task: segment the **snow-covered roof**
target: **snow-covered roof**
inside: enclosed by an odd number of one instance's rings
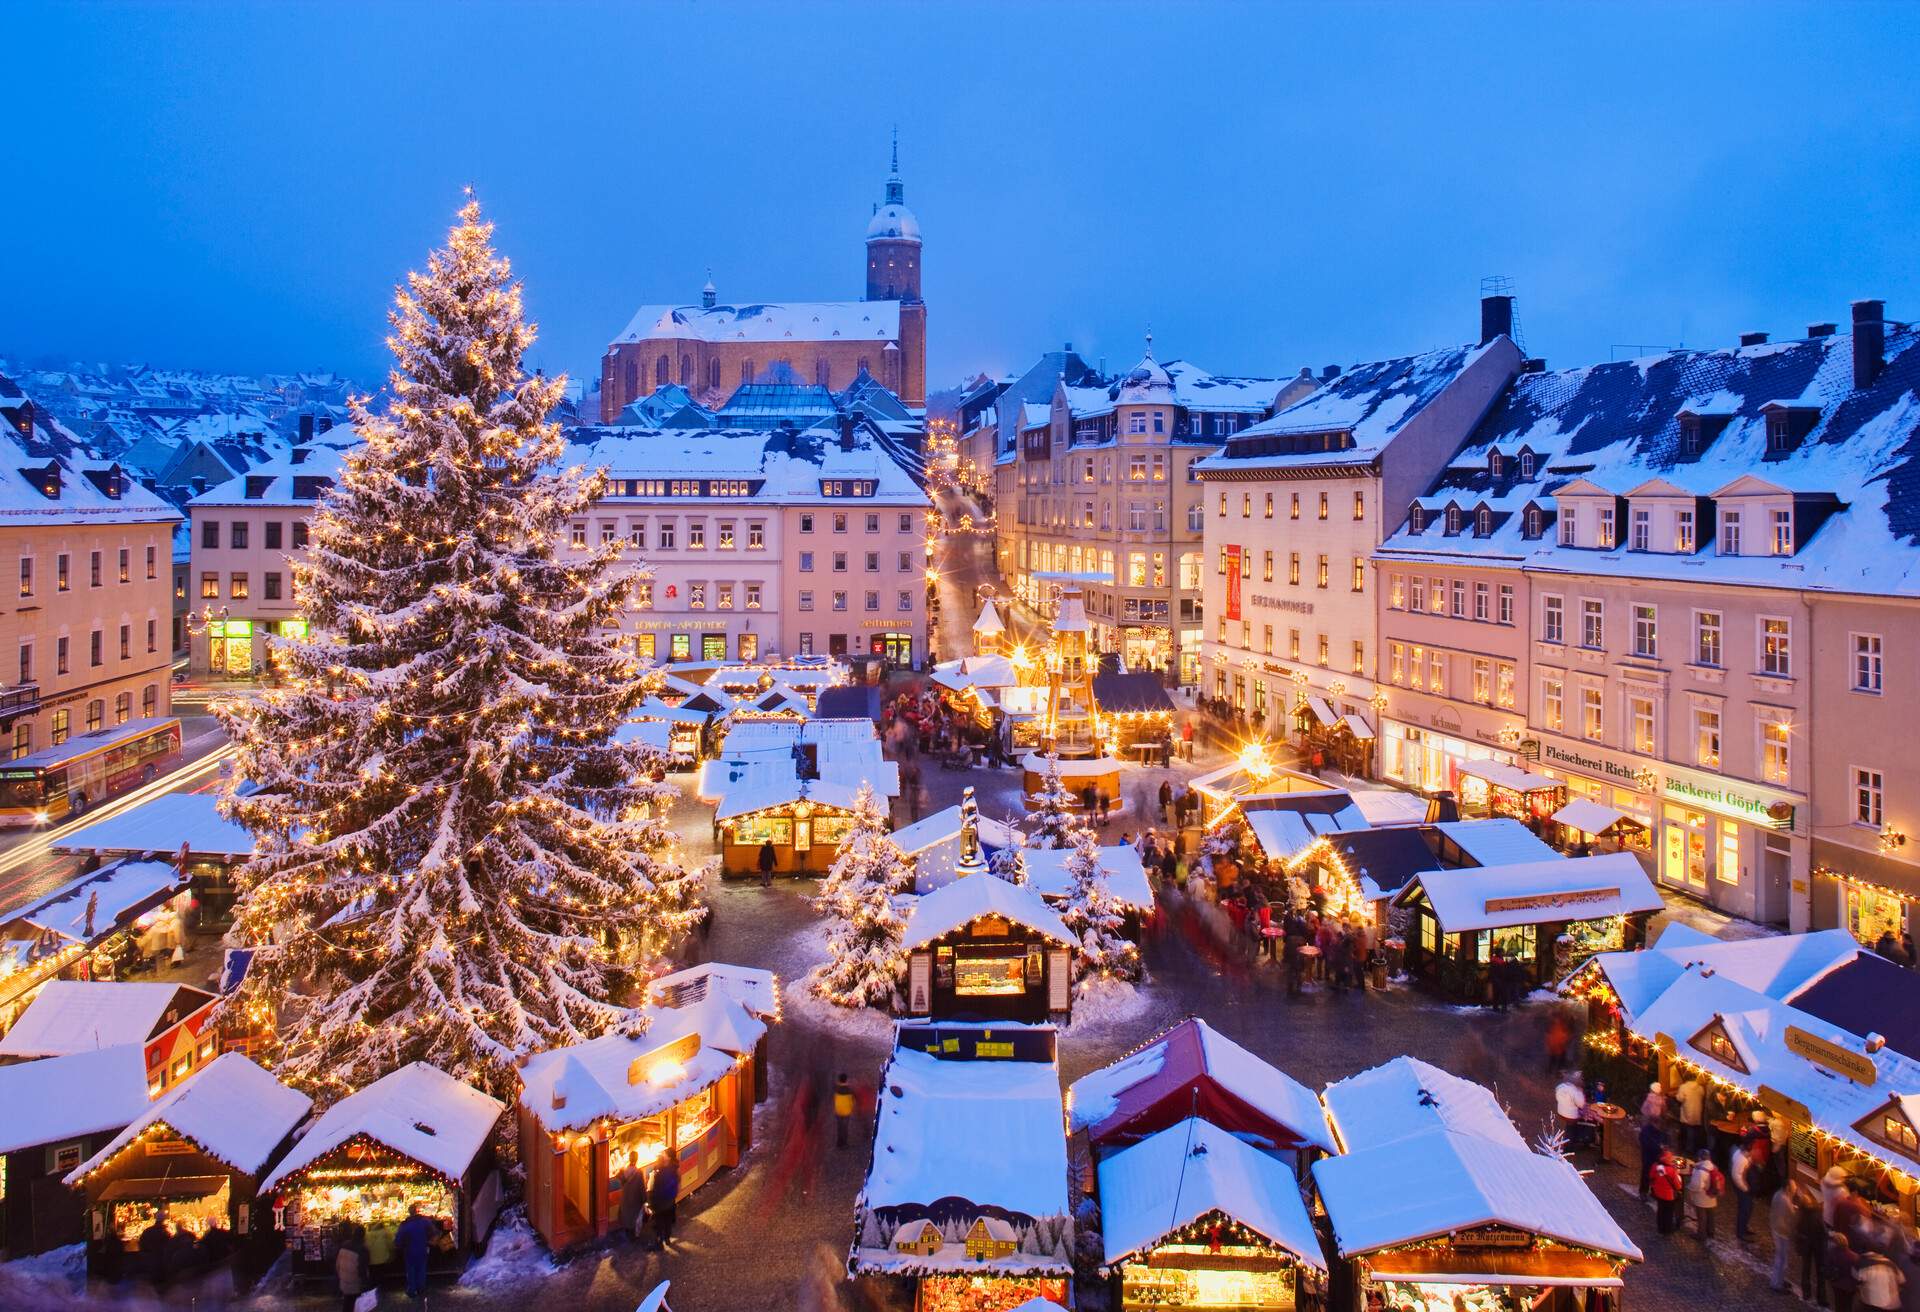
[[[313,1101],[306,1095],[283,1084],[243,1054],[226,1052],[158,1099],[91,1158],[64,1178],[69,1187],[108,1161],[156,1121],[197,1145],[203,1152],[243,1174],[254,1175],[263,1169],[279,1144],[309,1112]]]
[[[263,1193],[361,1135],[454,1181],[462,1178],[488,1140],[505,1105],[427,1063],[415,1062],[392,1072],[331,1106],[294,1146],[260,1188]]]
[[[184,989],[186,998],[180,1009],[181,1017],[216,999],[214,994],[175,983],[56,980],[45,983],[12,1027],[0,1039],[0,1057],[20,1059],[52,1057],[128,1044],[144,1044],[162,1024],[167,1013]]]
[[[1109,1267],[1154,1248],[1164,1237],[1217,1211],[1240,1223],[1313,1268],[1326,1270],[1324,1257],[1291,1167],[1205,1120],[1194,1116],[1107,1157],[1097,1167],[1105,1264]]]
[[[300,447],[254,465],[192,498],[187,504],[194,509],[254,507],[300,508],[313,506],[331,483],[339,478],[347,453],[361,445],[355,429],[334,428]]]
[[[184,843],[195,856],[245,857],[254,853],[254,838],[243,825],[218,814],[218,794],[175,792],[161,795],[125,811],[87,822],[65,832],[53,843],[53,851],[124,853],[160,852],[172,855]]]
[[[0,426],[0,523],[19,525],[46,524],[173,524],[181,519],[180,513],[124,471],[118,479],[119,496],[111,496],[102,484],[113,485],[107,475],[117,466],[97,459],[77,446],[36,443],[32,450],[11,425]],[[56,477],[50,481],[39,475],[52,466]]]
[[[909,914],[901,947],[907,952],[961,929],[982,917],[995,916],[1014,922],[1071,948],[1078,944],[1059,917],[1031,885],[1013,885],[987,872],[965,875],[919,898]]]
[[[609,345],[659,339],[693,340],[711,342],[764,342],[779,343],[898,339],[900,332],[900,303],[891,301],[765,303],[738,305],[646,305],[639,308],[625,329]]]
[[[1850,963],[1865,950],[1844,928],[1730,941],[1716,940],[1675,921],[1665,927],[1657,940],[1645,950],[1603,952],[1592,958],[1593,967],[1604,972],[1630,1020],[1645,1010],[1690,964],[1697,964],[1768,997],[1785,1001],[1841,965]]]
[[[114,1130],[128,1124],[148,1107],[148,1080],[142,1043],[128,1044],[0,1067],[0,1106],[7,1110],[0,1118],[0,1154]]]
[[[1102,777],[1118,773],[1122,764],[1118,759],[1108,756],[1079,759],[1051,759],[1038,753],[1029,753],[1020,761],[1023,769],[1043,776],[1056,770],[1062,780]]]
[[[625,1123],[654,1115],[715,1084],[734,1068],[735,1056],[717,1047],[702,1046],[685,1060],[663,1056],[663,1049],[689,1030],[679,1026],[682,1032],[664,1040],[650,1031],[637,1037],[612,1034],[533,1056],[522,1070],[521,1104],[548,1130],[582,1129],[603,1118]]]
[[[728,963],[706,962],[658,977],[649,983],[648,996],[653,1002],[669,1005],[685,1005],[687,1001],[717,993],[733,998],[754,1015],[763,1018],[778,1018],[780,1013],[779,982],[773,971]]]
[[[1117,844],[1099,847],[1099,867],[1106,873],[1109,890],[1122,905],[1130,909],[1151,910],[1154,904],[1154,896],[1139,854],[1131,845]],[[1064,898],[1070,893],[1072,881],[1066,865],[1074,853],[1070,848],[1051,849],[1027,848],[1022,854],[1029,885],[1046,898]]]
[[[725,992],[714,991],[678,1006],[650,1005],[642,1009],[649,1022],[647,1037],[657,1046],[672,1042],[689,1034],[699,1034],[702,1048],[709,1047],[738,1056],[752,1053],[757,1043],[767,1032],[768,1026],[742,1003]]]
[[[1309,793],[1287,796],[1277,800],[1281,803],[1243,810],[1242,815],[1264,855],[1271,861],[1287,861],[1325,834],[1370,828],[1364,815],[1347,794],[1338,793],[1343,803],[1330,810],[1325,806],[1320,795]],[[1315,805],[1284,805],[1296,799]]]
[[[976,1207],[994,1207],[1036,1218],[1068,1213],[1066,1140],[1058,1071],[1055,1063],[1011,1060],[944,1061],[929,1053],[897,1048],[883,1073],[873,1154],[862,1201],[870,1209],[959,1198]]]
[[[628,425],[572,429],[565,463],[589,469],[603,469],[615,483],[598,503],[603,507],[697,505],[704,509],[718,509],[717,502],[744,510],[771,505],[830,504],[844,510],[926,508],[931,501],[900,459],[885,444],[856,429],[851,449],[843,448],[837,428],[662,430]],[[722,498],[626,493],[623,484],[639,480],[650,482],[719,479],[746,482],[748,495],[729,494]],[[822,481],[851,482],[873,482],[872,496],[826,496]]]
[[[1430,806],[1429,799],[1419,795],[1402,791],[1377,788],[1355,789],[1351,795],[1355,806],[1373,827],[1424,824]]]
[[[1416,874],[1398,896],[1404,901],[1417,885],[1425,894],[1443,933],[1456,933],[1553,921],[1593,920],[1621,914],[1659,910],[1664,904],[1636,857],[1627,851],[1592,856],[1535,861],[1495,866],[1464,867]]]
[[[617,727],[612,734],[612,741],[625,745],[642,745],[664,754],[673,754],[671,748],[672,726],[666,719],[648,720],[629,719]]]
[[[962,828],[962,809],[955,804],[891,833],[892,842],[906,855],[911,857],[942,842],[959,839]],[[983,816],[978,819],[977,830],[982,845],[991,849],[1006,847],[1016,840],[1016,831],[1010,826]]]
[[[1468,1134],[1520,1149],[1527,1146],[1494,1095],[1484,1087],[1413,1057],[1402,1056],[1327,1086],[1321,1097],[1343,1152],[1352,1153],[1437,1130]]]
[[[1600,834],[1628,817],[1622,812],[1581,796],[1570,801],[1553,815],[1553,821],[1590,835]]]
[[[723,749],[730,755],[769,750],[786,750],[797,744],[816,744],[835,751],[846,749],[856,751],[864,750],[860,745],[878,742],[878,730],[872,720],[864,718],[818,718],[805,721],[735,721],[728,728]]]
[[[934,667],[933,681],[956,691],[967,688],[986,689],[1001,689],[1015,686],[1019,681],[1017,671],[1010,658],[997,655],[977,655],[940,663]]]
[[[1175,404],[1186,408],[1214,412],[1261,414],[1272,407],[1282,392],[1291,385],[1292,379],[1259,378],[1216,375],[1187,360],[1177,359],[1165,365],[1164,371],[1172,385]]]
[[[1524,862],[1558,860],[1561,854],[1536,836],[1523,823],[1509,817],[1493,817],[1484,819],[1441,822],[1436,827],[1471,859],[1481,866],[1506,865]]]
[[[122,861],[85,875],[78,876],[38,901],[5,914],[4,920],[24,922],[38,929],[51,931],[75,942],[87,941],[88,902],[94,902],[93,938],[101,937],[119,924],[188,887],[190,881],[170,863],[157,861]]]
[[[1316,1161],[1311,1168],[1341,1256],[1345,1257],[1481,1226],[1502,1225],[1627,1259],[1639,1260],[1641,1252],[1597,1199],[1577,1169],[1563,1159],[1536,1154],[1521,1143],[1501,1143],[1476,1134],[1437,1130]]]
[[[745,787],[735,786],[727,788],[716,805],[715,819],[722,822],[767,810],[794,805],[802,799],[820,807],[851,813],[856,809],[859,788],[823,780],[801,780],[789,764],[784,773],[778,769],[778,763],[768,763],[768,769],[755,775]]]
[[[984,602],[973,627],[974,633],[997,634],[1005,631],[1005,626],[994,605],[993,600],[989,597]]]

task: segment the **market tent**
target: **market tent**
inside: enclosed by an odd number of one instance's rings
[[[1246,1227],[1306,1265],[1324,1271],[1327,1266],[1292,1169],[1206,1119],[1191,1116],[1104,1159],[1097,1169],[1105,1264],[1110,1267],[1148,1252],[1170,1235],[1216,1212]]]
[[[1460,767],[1461,774],[1475,777],[1508,790],[1524,794],[1566,788],[1566,781],[1536,774],[1492,760],[1470,760]]]
[[[1567,827],[1595,837],[1602,836],[1619,824],[1637,830],[1646,828],[1642,822],[1612,808],[1586,798],[1574,798],[1553,815],[1552,820]]]
[[[991,874],[982,872],[962,877],[918,899],[909,914],[900,948],[907,953],[985,917],[997,917],[1023,926],[1070,948],[1079,946],[1058,915],[1030,885],[1013,885]]]
[[[650,984],[648,994],[651,1001],[665,1006],[682,1007],[714,993],[730,997],[760,1019],[778,1019],[781,1011],[778,980],[772,971],[726,963],[706,962],[658,977]]]
[[[546,1130],[584,1130],[600,1120],[628,1122],[655,1115],[720,1082],[735,1066],[735,1056],[717,1047],[700,1046],[689,1057],[677,1057],[665,1052],[683,1034],[667,1039],[650,1031],[637,1037],[613,1034],[532,1056],[522,1070],[521,1106]]]
[[[1196,1113],[1233,1133],[1279,1150],[1306,1146],[1332,1151],[1335,1146],[1319,1101],[1310,1090],[1199,1019],[1190,1017],[1113,1064],[1085,1075],[1070,1088],[1070,1130],[1087,1133],[1095,1144],[1134,1142]]]
[[[1344,1152],[1351,1153],[1437,1130],[1474,1135],[1522,1150],[1527,1146],[1494,1095],[1484,1087],[1415,1058],[1402,1056],[1327,1086],[1322,1095],[1328,1119]]]
[[[1398,892],[1415,874],[1435,870],[1439,864],[1423,827],[1397,825],[1339,832],[1325,836],[1328,846],[1359,885],[1363,896],[1373,902]]]
[[[1154,905],[1154,897],[1139,853],[1130,845],[1118,844],[1099,847],[1099,867],[1106,874],[1110,892],[1125,909],[1150,911]],[[1046,899],[1065,898],[1070,893],[1072,881],[1066,864],[1073,855],[1072,849],[1027,848],[1022,854],[1029,884]]]
[[[198,1146],[206,1154],[251,1177],[264,1168],[273,1152],[308,1113],[313,1103],[308,1096],[284,1085],[240,1052],[224,1053],[156,1101],[91,1158],[64,1178],[69,1187],[108,1161],[156,1122]]]
[[[191,880],[168,861],[122,861],[78,877],[32,904],[8,913],[6,920],[18,921],[77,942],[90,942],[152,909],[187,889]]]
[[[165,1026],[171,1011],[176,1021],[216,1000],[214,993],[175,983],[56,980],[47,981],[14,1024],[0,1040],[0,1058],[24,1059],[52,1057],[128,1044],[143,1044]]]
[[[176,792],[163,794],[123,812],[94,820],[64,832],[51,846],[54,851],[64,853],[90,852],[128,854],[155,852],[175,853],[184,845],[191,855],[205,857],[248,857],[254,852],[254,837],[245,826],[218,814],[219,794]]]
[[[502,1103],[423,1062],[416,1062],[392,1072],[331,1106],[297,1143],[261,1187],[261,1195],[358,1136],[363,1136],[452,1180],[462,1179],[488,1140],[504,1108]]]
[[[142,1044],[133,1043],[0,1067],[0,1107],[7,1111],[0,1119],[0,1154],[84,1137],[124,1127],[149,1106],[147,1075]]]
[[[1316,695],[1309,695],[1304,703],[1310,710],[1315,719],[1323,726],[1330,727],[1340,723],[1340,718],[1327,701]]]
[[[1417,888],[1424,893],[1442,932],[1449,934],[1540,923],[1601,919],[1612,916],[1660,910],[1664,904],[1636,857],[1629,853],[1611,854],[1435,871],[1415,876],[1396,898],[1403,906]]]
[[[1599,1202],[1577,1169],[1564,1159],[1536,1154],[1526,1147],[1450,1130],[1434,1130],[1313,1163],[1313,1174],[1342,1258],[1492,1225],[1504,1226],[1623,1259],[1639,1260],[1643,1254]],[[1590,1284],[1616,1283],[1595,1278]],[[1424,1275],[1432,1268],[1415,1266]]]
[[[1494,817],[1485,819],[1446,821],[1434,826],[1445,841],[1440,844],[1442,859],[1459,855],[1451,864],[1478,866],[1510,865],[1523,862],[1560,860],[1563,854],[1540,839],[1520,821],[1509,817]]]

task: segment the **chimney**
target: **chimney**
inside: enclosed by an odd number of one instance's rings
[[[1063,344],[1063,352],[1069,354],[1073,353],[1073,345],[1071,341],[1068,341]]]
[[[1484,345],[1501,336],[1511,336],[1513,324],[1513,298],[1509,295],[1490,295],[1481,297],[1481,331],[1480,344]]]
[[[314,416],[310,413],[303,413],[298,418],[298,440],[302,442],[310,441],[314,434]]]
[[[1337,377],[1341,372],[1341,366],[1329,364],[1323,367],[1321,374],[1323,382]]]
[[[1884,300],[1868,299],[1852,302],[1853,354],[1853,382],[1856,390],[1870,386],[1879,374],[1884,362]]]
[[[842,414],[839,418],[839,439],[841,451],[852,451],[855,445],[854,438],[854,430],[855,420],[851,414]]]
[[[1818,339],[1834,335],[1837,331],[1837,324],[1832,322],[1821,322],[1808,325],[1806,336],[1810,339]]]
[[[1769,336],[1768,332],[1745,332],[1740,335],[1739,344],[1742,348],[1764,344],[1768,341]]]

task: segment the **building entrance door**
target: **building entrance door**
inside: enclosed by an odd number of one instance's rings
[[[1661,871],[1662,881],[1698,894],[1705,893],[1710,859],[1708,818],[1697,812],[1670,806],[1665,809],[1665,841]]]

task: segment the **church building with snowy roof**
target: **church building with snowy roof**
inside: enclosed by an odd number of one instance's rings
[[[921,293],[921,234],[917,218],[905,203],[896,142],[884,202],[876,206],[865,232],[865,291],[862,299],[849,301],[724,303],[710,278],[697,304],[642,306],[606,350],[602,360],[601,418],[611,424],[628,404],[671,386],[682,387],[701,403],[714,409],[739,387],[762,381],[809,383],[835,392],[848,388],[864,375],[887,388],[911,408],[925,405],[926,308]]]

